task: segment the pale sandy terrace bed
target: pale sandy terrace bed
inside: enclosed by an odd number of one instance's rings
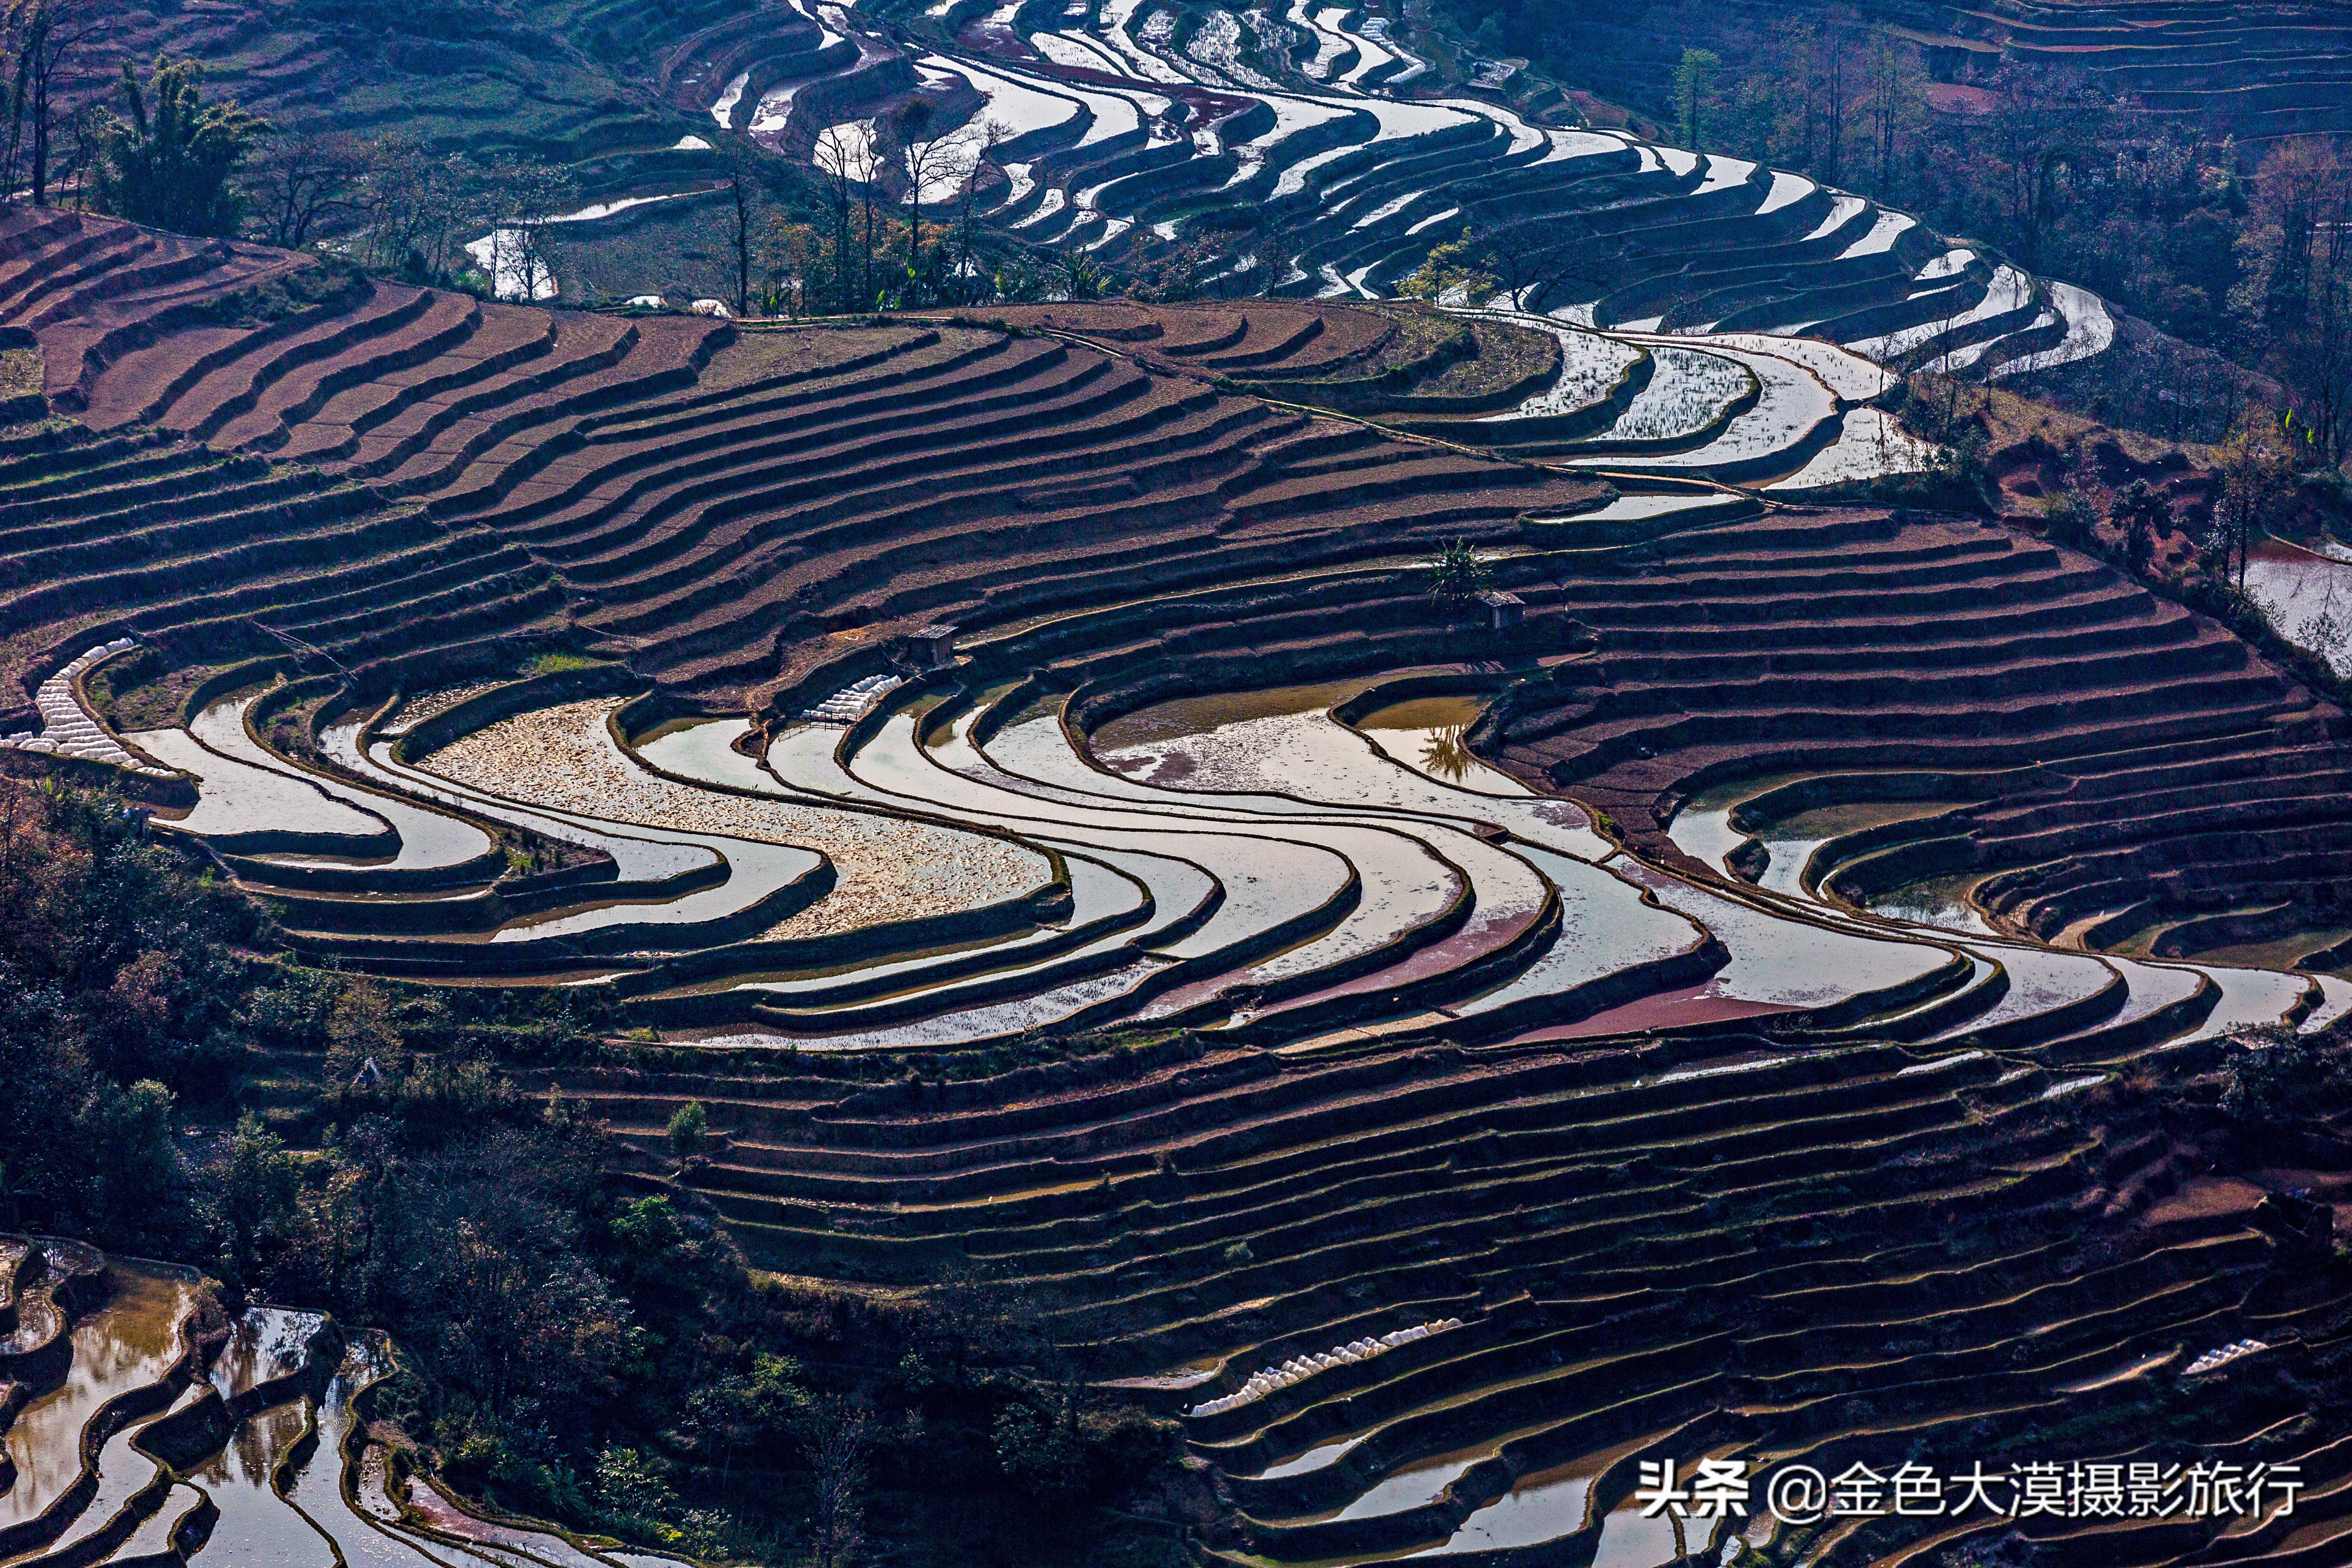
[[[383,725],[382,732],[387,735],[402,734],[425,721],[494,689],[493,684],[472,684],[422,693],[407,698]]]
[[[763,934],[763,940],[794,940],[830,935],[883,922],[946,915],[1003,902],[1042,887],[1052,876],[1045,855],[1003,840],[922,822],[780,800],[761,800],[680,784],[651,773],[618,749],[605,724],[616,700],[603,697],[522,713],[465,736],[425,759],[425,769],[467,785],[532,805],[583,814],[614,822],[814,848],[833,862],[838,879],[835,891]]]

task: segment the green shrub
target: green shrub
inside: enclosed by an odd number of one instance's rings
[[[1066,1504],[1083,1493],[1087,1485],[1086,1464],[1073,1428],[1026,1405],[1015,1405],[1000,1411],[992,1426],[992,1451],[999,1468],[1015,1485],[1040,1502]]]
[[[674,1113],[667,1125],[667,1135],[674,1153],[682,1160],[701,1152],[708,1140],[708,1118],[706,1109],[698,1100],[689,1100]]]
[[[593,1484],[597,1503],[611,1512],[639,1519],[664,1520],[677,1513],[680,1500],[663,1474],[635,1447],[608,1447],[597,1456]]]
[[[533,677],[585,669],[595,667],[600,661],[576,653],[551,650],[536,655],[523,668],[523,675]]]
[[[1176,1460],[1177,1427],[1129,1405],[1109,1410],[1074,1410],[1059,1418],[1028,1403],[1010,1405],[999,1412],[992,1427],[992,1450],[998,1468],[1027,1495],[1041,1503],[1064,1506],[1089,1498],[1101,1500],[1153,1479]]]
[[[1428,574],[1428,593],[1451,602],[1470,598],[1486,590],[1492,579],[1491,568],[1477,555],[1475,548],[1467,540],[1456,540],[1444,546],[1440,552],[1422,563]]]
[[[630,1253],[656,1259],[675,1247],[684,1236],[668,1197],[656,1195],[621,1205],[607,1224],[614,1238]]]
[[[2040,505],[2048,535],[2053,542],[2076,549],[2098,552],[2092,512],[2081,497],[2070,491],[2042,498]]]
[[[158,55],[150,79],[143,83],[130,60],[123,60],[117,91],[123,114],[101,121],[94,185],[102,209],[137,222],[194,235],[226,236],[236,233],[245,213],[245,198],[229,182],[255,142],[271,128],[233,102],[205,103],[199,85],[203,67],[194,60],[171,61]]]
[[[221,1198],[222,1214],[230,1230],[229,1266],[231,1281],[242,1286],[252,1280],[262,1241],[280,1232],[294,1211],[299,1179],[299,1163],[249,1109],[241,1113],[233,1133],[226,1182]]]

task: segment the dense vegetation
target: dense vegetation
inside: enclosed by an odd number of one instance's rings
[[[690,1200],[613,1185],[602,1131],[565,1107],[521,1098],[499,1067],[500,1055],[593,1051],[591,1038],[566,1016],[460,1018],[438,1002],[260,957],[251,906],[141,834],[138,820],[103,797],[0,783],[0,1222],[202,1264],[236,1295],[316,1308],[392,1331],[414,1370],[391,1389],[391,1409],[426,1458],[456,1484],[513,1507],[587,1528],[722,1557],[848,1562],[865,1542],[934,1563],[1160,1563],[1173,1536],[1087,1506],[1111,1502],[1165,1517],[1202,1510],[1165,1424],[1082,1394],[1074,1366],[1033,1336],[1024,1305],[969,1277],[930,1292],[875,1296],[754,1272]],[[281,1053],[325,1064],[310,1148],[293,1150],[239,1096]],[[690,1155],[696,1131],[688,1118],[676,1141]]]

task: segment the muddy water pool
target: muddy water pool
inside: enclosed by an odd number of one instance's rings
[[[1326,705],[1297,707],[1323,696],[1325,689],[1292,688],[1285,698],[1288,711],[1234,720],[1126,744],[1114,744],[1113,725],[1096,731],[1088,742],[1093,763],[1073,752],[1058,723],[1042,719],[1006,727],[987,746],[989,756],[1008,771],[1059,786],[1172,807],[1189,797],[1213,797],[1216,805],[1270,816],[1347,815],[1384,821],[1400,813],[1465,826],[1486,823],[1548,848],[1598,860],[1611,850],[1574,802],[1455,785],[1377,752],[1363,737],[1331,718]]]
[[[999,733],[986,752],[1018,781],[1035,778],[1066,795],[1101,780],[1101,805],[1129,800],[1171,817],[1248,834],[1263,843],[1317,848],[1339,857],[1354,868],[1362,884],[1358,905],[1328,934],[1265,959],[1236,977],[1244,984],[1291,978],[1364,958],[1434,920],[1462,893],[1460,874],[1411,834],[1392,826],[1322,819],[1313,807],[1285,801],[1274,814],[1253,811],[1259,799],[1191,801],[1139,787],[1120,789],[1121,781],[1097,774],[1072,752],[1057,722],[1038,719]],[[1007,759],[1018,755],[1036,769],[1018,766]],[[1281,822],[1258,821],[1264,815],[1278,815]]]
[[[1158,850],[1204,868],[1225,888],[1226,899],[1207,925],[1187,941],[1163,950],[1176,956],[1204,956],[1323,907],[1345,889],[1351,868],[1344,856],[1319,846],[1295,842],[1264,824],[1161,816],[1108,800],[1075,803],[1027,795],[973,758],[943,742],[928,752],[915,742],[913,719],[894,716],[855,761],[851,787],[876,792],[871,796],[1021,832],[1057,836],[1084,846]],[[772,748],[771,758],[791,783],[802,783],[795,762],[815,762]]]
[[[37,1561],[46,1553],[62,1554],[68,1560],[93,1549],[84,1543],[105,1533],[121,1510],[155,1480],[161,1467],[136,1446],[147,1428],[167,1413],[185,1408],[201,1395],[201,1384],[184,1389],[166,1410],[135,1420],[112,1435],[100,1448],[96,1489],[77,1516],[48,1546],[20,1561]]]

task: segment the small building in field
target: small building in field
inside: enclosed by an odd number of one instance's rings
[[[955,640],[959,628],[951,623],[936,623],[922,626],[908,636],[908,651],[916,662],[927,668],[938,668],[952,663],[956,658]]]
[[[1525,605],[1516,595],[1507,591],[1489,591],[1478,595],[1478,601],[1487,611],[1492,630],[1502,631],[1516,628],[1524,622]]]

